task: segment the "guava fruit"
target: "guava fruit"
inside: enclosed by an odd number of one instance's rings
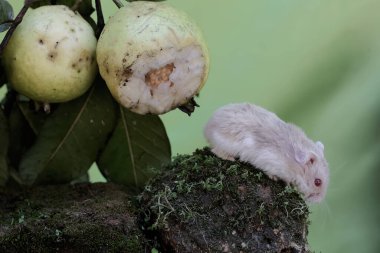
[[[207,78],[209,69],[209,57],[207,48],[199,28],[191,18],[183,12],[172,7],[166,3],[160,2],[137,1],[132,2],[121,8],[111,17],[105,26],[99,39],[97,47],[97,60],[101,74],[113,96],[120,104],[134,112],[141,114],[162,114],[178,107],[184,106],[192,102],[193,97],[199,93]]]
[[[47,103],[62,102],[71,100],[81,95],[88,90],[92,83],[97,72],[97,66],[95,56],[97,41],[92,28],[78,13],[71,10],[66,6],[60,5],[53,5],[51,6],[44,6],[34,9],[29,9],[22,21],[17,27],[3,53],[2,59],[8,81],[13,88],[20,93],[36,101]]]

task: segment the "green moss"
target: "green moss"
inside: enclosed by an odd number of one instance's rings
[[[181,240],[185,243],[194,245],[194,237],[183,239],[183,233],[178,229],[183,228],[187,231],[202,231],[203,235],[199,235],[200,241],[205,240],[200,237],[206,237],[208,250],[215,251],[222,250],[222,241],[227,242],[230,248],[235,244],[235,250],[254,250],[253,244],[248,243],[254,232],[258,234],[258,240],[263,240],[263,245],[269,243],[264,240],[269,240],[273,245],[283,243],[283,248],[290,247],[287,243],[294,242],[294,238],[302,238],[295,242],[305,247],[306,242],[308,210],[307,206],[297,191],[280,181],[274,182],[259,170],[245,163],[222,160],[211,153],[208,147],[195,152],[191,155],[181,155],[176,157],[161,176],[151,181],[141,196],[145,226],[149,229],[161,232],[167,244],[168,233],[173,236],[174,230],[182,235]],[[176,252],[187,252],[184,247],[181,251],[176,243],[169,246],[169,251],[176,247]],[[271,233],[264,235],[258,232],[267,229],[271,229]],[[282,240],[273,231],[283,236]],[[263,252],[277,252],[268,250]]]
[[[138,226],[135,214],[136,208],[132,205],[131,200],[122,187],[109,184],[85,184],[74,186],[67,185],[40,187],[16,193],[0,193],[0,199],[6,200],[0,208],[0,252],[49,252],[53,251],[86,252],[144,252],[150,248]]]
[[[74,186],[63,185],[39,187],[15,193],[0,191],[0,252],[49,252],[53,251],[68,252],[149,252],[152,248],[161,252],[307,252],[307,243],[308,207],[295,189],[280,181],[276,182],[270,179],[261,171],[245,163],[222,160],[211,153],[206,147],[191,154],[177,156],[164,172],[146,185],[145,190],[139,197],[139,203],[132,199],[125,193],[124,188],[110,184],[85,184]],[[138,211],[140,219],[135,215]]]

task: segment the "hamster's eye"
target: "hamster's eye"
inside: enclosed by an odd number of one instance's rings
[[[310,162],[311,165],[314,164],[314,160],[315,162],[314,158],[310,158],[309,162]]]
[[[322,180],[317,178],[317,179],[314,180],[315,187],[316,186],[318,187],[321,186],[322,182]]]

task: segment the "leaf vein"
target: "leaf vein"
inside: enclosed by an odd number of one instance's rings
[[[128,147],[128,148],[130,152],[132,168],[133,173],[136,186],[138,186],[137,175],[135,162],[134,158],[134,154],[132,146],[131,141],[129,134],[128,126],[127,125],[126,116],[124,113],[124,112],[120,105],[119,107],[120,109],[122,122],[124,127],[123,127],[125,131],[124,130],[127,139]]]
[[[70,135],[77,124],[79,122],[80,118],[84,111],[88,102],[89,102],[91,96],[95,89],[93,86],[90,92],[83,105],[79,111],[73,122],[67,132],[58,145],[52,154],[47,161],[46,164],[47,165],[49,164],[51,160],[52,160],[62,147],[66,140]]]

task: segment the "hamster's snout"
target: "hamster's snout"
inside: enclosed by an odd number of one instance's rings
[[[317,203],[321,202],[323,198],[320,193],[312,193],[307,196],[306,197],[307,201],[310,202]]]

